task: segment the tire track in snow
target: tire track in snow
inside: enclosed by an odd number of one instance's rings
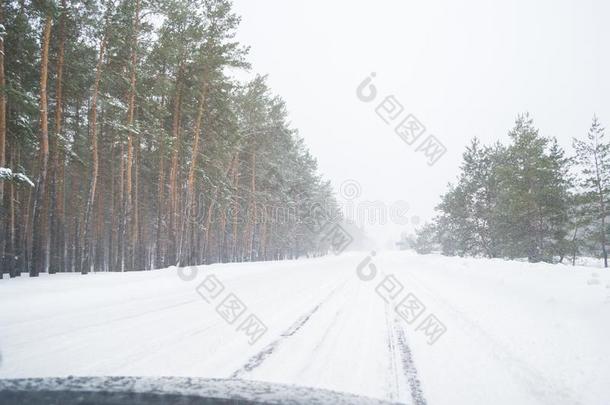
[[[244,375],[259,367],[269,356],[271,356],[284,341],[298,332],[325,303],[329,301],[332,296],[341,288],[345,285],[345,283],[336,287],[321,301],[309,311],[301,316],[286,330],[275,340],[270,343],[259,352],[251,357],[242,367],[231,374],[230,378],[243,378]]]
[[[406,378],[410,391],[412,402],[415,405],[426,405],[427,403],[423,394],[422,388],[414,362],[411,350],[408,344],[406,334],[400,320],[396,319],[394,321],[394,330],[396,346],[400,355],[403,374]]]
[[[398,356],[396,352],[396,348],[393,330],[388,313],[388,306],[387,302],[384,306],[384,310],[386,325],[386,330],[387,346],[389,357],[389,363],[388,367],[391,378],[388,382],[388,399],[391,401],[395,401],[400,399],[400,389],[399,374],[397,368],[396,360]]]
[[[339,337],[336,330],[344,330],[344,326],[346,322],[346,308],[351,298],[354,299],[349,292],[344,295],[342,302],[338,305],[338,309],[327,324],[321,337],[317,341],[311,352],[311,361],[307,362],[299,371],[296,375],[300,378],[304,374],[316,363],[315,359],[319,356],[323,347],[327,347],[329,346],[333,348],[337,345],[337,341]],[[355,291],[357,287],[357,284],[352,284],[350,291]]]
[[[392,401],[401,399],[401,386],[405,385],[409,392],[412,405],[426,405],[427,402],[424,396],[411,350],[409,346],[404,328],[400,319],[394,315],[390,314],[392,307],[392,303],[386,303],[385,310],[388,352],[390,356],[390,374],[393,380],[389,382],[390,388],[389,399]]]
[[[226,321],[219,317],[217,320],[201,328],[189,328],[176,336],[172,339],[166,339],[166,344],[161,344],[154,347],[152,351],[156,356],[157,354],[169,351],[174,350],[172,346],[180,343],[180,341],[205,333],[208,333],[217,328],[226,327]],[[249,301],[250,304],[257,305],[265,304],[269,305],[273,304],[275,298],[263,297],[256,300]],[[138,359],[132,359],[128,361],[129,365],[133,365],[136,362],[147,358],[147,356],[143,356]],[[304,291],[291,296],[293,297],[299,297],[310,294],[309,291]],[[140,351],[144,353],[150,352],[149,348],[144,347]]]

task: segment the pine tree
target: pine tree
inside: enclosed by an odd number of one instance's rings
[[[526,257],[531,261],[552,261],[558,240],[562,238],[563,226],[567,221],[567,190],[569,186],[564,177],[567,162],[563,158],[563,153],[555,142],[540,135],[529,114],[518,116],[515,126],[509,134],[513,143],[506,149],[506,157],[499,169],[500,205],[498,209],[501,216],[499,221],[500,233],[503,237],[507,256],[512,257]]]
[[[432,253],[436,249],[437,245],[438,232],[439,230],[436,224],[432,223],[428,223],[416,230],[416,236],[414,248],[415,251],[420,254],[427,254]]]
[[[574,139],[573,144],[576,154],[576,162],[581,171],[582,175],[580,185],[586,198],[594,207],[592,211],[592,221],[595,225],[596,231],[596,238],[604,263],[604,267],[608,267],[608,254],[606,246],[607,240],[606,218],[608,217],[608,199],[610,184],[610,145],[605,138],[605,131],[595,115],[585,140]]]
[[[450,186],[437,209],[441,212],[435,223],[443,254],[517,258],[526,257],[531,261],[552,261],[557,257],[562,261],[571,247],[568,232],[570,226],[568,214],[572,204],[571,181],[568,174],[569,162],[556,140],[542,137],[527,114],[518,117],[514,128],[509,133],[512,143],[506,147],[498,144],[491,147],[481,146],[478,140],[474,139],[464,153],[463,161],[456,185]]]
[[[442,202],[438,209],[446,213],[441,219],[445,225],[452,228],[451,234],[456,237],[453,241],[447,237],[443,238],[444,251],[456,254],[484,255],[488,257],[497,257],[498,253],[495,226],[496,207],[498,191],[497,169],[499,164],[501,153],[501,147],[497,145],[493,148],[482,146],[476,137],[467,148],[463,155],[463,161],[457,185],[451,189],[443,198]]]
[[[0,109],[6,112],[4,132],[5,153],[0,156],[11,170],[10,181],[2,181],[3,199],[9,205],[1,221],[0,251],[12,276],[28,270],[34,276],[43,271],[117,271],[156,268],[178,263],[195,264],[224,261],[273,259],[320,253],[325,247],[301,224],[297,214],[277,221],[275,211],[332,199],[332,189],[316,172],[316,165],[295,130],[289,127],[285,104],[273,94],[261,77],[245,84],[227,76],[227,68],[247,68],[247,49],[234,39],[239,23],[229,0],[84,0],[63,0],[56,2],[3,2],[0,18],[7,31],[2,33],[4,80]],[[37,188],[32,191],[23,180],[28,172],[38,175]],[[268,182],[271,172],[281,173],[282,181]],[[50,239],[51,256],[47,253]]]

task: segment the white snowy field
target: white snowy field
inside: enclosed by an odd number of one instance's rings
[[[0,280],[0,378],[59,376],[183,376],[250,379],[330,389],[410,404],[609,404],[610,396],[610,270],[478,259],[447,258],[435,255],[420,256],[407,252],[386,252],[369,258],[367,253],[350,253],[335,257],[267,263],[225,264],[199,267],[195,280],[184,281],[175,269],[119,274],[71,274]],[[394,309],[409,292],[425,306],[425,311],[409,324]],[[240,325],[253,313],[268,329],[253,345]],[[215,308],[226,315],[223,299],[235,296],[247,309],[230,325]],[[386,303],[387,291],[375,288],[391,274],[405,287],[391,303]],[[204,280],[213,293],[198,290],[211,302],[206,302],[196,289]],[[442,325],[423,322],[431,314],[447,328],[442,335]],[[371,281],[358,277],[357,265]],[[416,311],[406,312],[407,318],[415,316]],[[221,291],[211,288],[220,284],[225,288]],[[371,273],[370,263],[376,267],[377,273]]]

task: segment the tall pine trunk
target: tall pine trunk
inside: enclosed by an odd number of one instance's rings
[[[5,152],[6,150],[6,107],[5,84],[4,57],[4,38],[0,35],[0,167],[6,167],[6,161]],[[12,258],[7,258],[6,251],[7,239],[9,232],[9,224],[8,215],[2,214],[0,217],[0,231],[3,235],[0,235],[0,267],[0,280],[3,276],[4,268],[10,266],[9,261],[12,262]],[[0,207],[5,207],[4,198],[4,181],[0,181]],[[4,25],[4,4],[0,1],[0,25]],[[14,254],[12,251],[10,254]]]
[[[257,208],[256,199],[256,153],[255,146],[253,143],[253,149],[251,152],[251,179],[250,190],[251,196],[249,206],[248,224],[245,232],[244,239],[245,257],[250,261],[254,260],[253,256],[254,240],[257,220],[256,213]]]
[[[81,257],[80,269],[82,274],[87,274],[90,264],[90,251],[93,244],[92,242],[90,220],[96,193],[99,167],[98,145],[97,132],[97,101],[105,51],[107,38],[105,34],[100,46],[98,59],[96,67],[95,80],[91,100],[89,130],[91,144],[92,160],[92,166],[88,197],[85,207],[85,211],[80,234],[83,235],[83,251]]]
[[[125,164],[125,186],[126,186],[123,205],[124,207],[123,213],[124,217],[123,234],[123,239],[126,243],[125,254],[128,260],[128,270],[134,269],[136,252],[135,251],[137,240],[137,223],[135,220],[136,208],[133,203],[133,176],[134,146],[133,142],[134,134],[134,121],[135,109],[136,87],[137,54],[139,21],[140,0],[136,0],[134,15],[132,22],[133,36],[131,46],[130,65],[130,89],[128,93],[128,100],[127,120],[126,124],[128,133],[127,146],[127,160]]]
[[[47,192],[49,151],[48,124],[48,109],[47,90],[49,49],[52,20],[52,16],[49,12],[45,19],[41,47],[40,88],[40,133],[39,174],[37,182],[33,209],[32,234],[32,261],[30,271],[30,276],[35,277],[45,270],[48,244],[48,234],[47,223],[48,213],[46,203],[48,201],[46,197]]]
[[[6,165],[6,110],[6,101],[5,88],[6,82],[4,64],[4,37],[0,35],[0,167],[5,167]],[[4,3],[3,0],[0,4],[0,25],[4,25]],[[0,180],[0,205],[3,205],[4,193],[4,182]],[[1,271],[0,276],[1,278]]]
[[[194,248],[194,228],[193,224],[197,215],[197,208],[195,202],[195,176],[199,151],[200,135],[207,97],[208,87],[207,76],[205,73],[203,77],[200,97],[194,129],[193,138],[194,136],[191,159],[187,183],[187,214],[184,222],[186,229],[186,240],[185,253],[183,259],[185,264],[192,265],[192,252]]]
[[[52,211],[51,233],[52,237],[52,250],[51,261],[49,269],[50,272],[63,271],[65,263],[64,230],[64,181],[63,177],[64,171],[64,147],[62,139],[63,107],[63,76],[65,45],[65,23],[66,1],[61,0],[61,12],[59,26],[59,39],[58,54],[56,66],[56,96],[55,119],[55,130],[52,151],[53,188],[51,197]]]
[[[172,131],[173,145],[169,184],[169,207],[168,211],[169,225],[169,239],[170,245],[168,248],[168,264],[176,264],[178,247],[177,240],[178,208],[178,198],[179,192],[177,183],[178,179],[179,162],[181,138],[181,119],[182,97],[182,76],[184,69],[184,63],[182,60],[177,73],[174,100],[172,126]]]
[[[239,167],[240,163],[239,158],[239,152],[236,155],[236,162],[234,167],[233,178],[233,189],[235,190],[235,194],[233,198],[232,219],[232,235],[231,254],[232,258],[231,261],[234,262],[241,260],[238,256],[239,248],[238,242],[239,204],[239,184],[240,176]]]
[[[159,170],[157,188],[158,197],[156,234],[155,253],[155,267],[159,268],[163,267],[165,263],[164,246],[162,239],[163,232],[163,216],[165,200],[164,196],[165,194],[165,144],[163,132],[160,136],[159,155]]]

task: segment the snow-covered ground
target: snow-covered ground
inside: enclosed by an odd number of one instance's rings
[[[420,256],[407,252],[389,252],[380,254],[350,253],[335,257],[269,263],[223,264],[201,267],[193,280],[185,281],[175,269],[121,274],[59,274],[32,279],[0,280],[0,378],[59,376],[182,376],[249,379],[329,389],[399,402],[421,404],[610,404],[610,270],[479,259],[447,258],[435,255]],[[253,315],[268,329],[256,330]],[[238,302],[243,303],[231,312],[226,304]]]

